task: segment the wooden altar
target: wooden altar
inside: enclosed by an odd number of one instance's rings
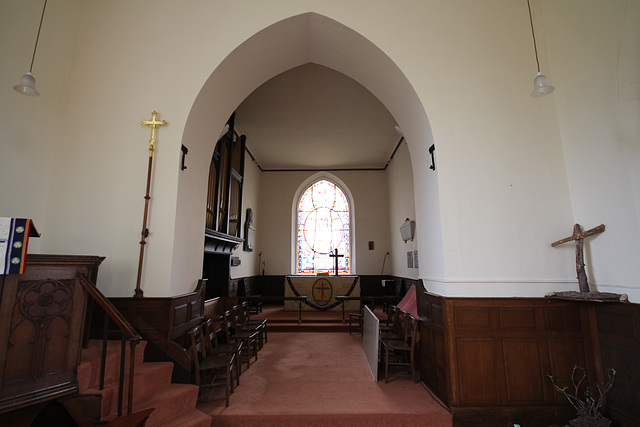
[[[320,311],[325,311],[334,310],[339,311],[343,310],[342,304],[345,304],[344,310],[349,312],[354,311],[359,311],[361,303],[357,300],[338,300],[335,296],[341,296],[360,297],[360,282],[358,276],[333,276],[323,275],[321,276],[289,276],[285,277],[285,297],[292,297],[307,296],[308,298],[303,301],[302,310],[311,311],[315,310]],[[285,301],[284,306],[285,311],[295,311],[299,310],[298,301]]]

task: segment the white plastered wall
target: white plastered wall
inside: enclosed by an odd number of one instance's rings
[[[389,225],[391,241],[391,248],[384,274],[390,274],[398,277],[417,278],[419,270],[414,267],[409,269],[407,259],[407,252],[413,252],[418,249],[417,236],[407,242],[403,241],[400,232],[400,226],[408,219],[416,221],[413,180],[413,174],[410,155],[406,142],[403,140],[388,167],[386,173],[389,196],[389,214],[390,218]],[[420,228],[421,224],[417,222],[416,227]],[[428,159],[424,159],[425,166]]]
[[[587,273],[592,289],[604,292],[626,293],[634,301],[640,301],[640,284],[636,266],[640,256],[640,115],[640,2],[619,0],[605,2],[572,0],[559,2],[544,1],[544,18],[549,30],[549,41],[552,67],[549,72],[557,88],[553,95],[556,103],[575,222],[588,229],[604,223],[607,230],[602,234],[585,239]],[[570,264],[574,257],[574,244],[566,244],[555,248],[560,257]],[[563,231],[557,234],[558,239],[571,234],[571,224],[566,224]]]
[[[295,240],[294,206],[301,190],[320,177],[325,177],[333,180],[351,195],[350,199],[354,226],[352,230],[352,253],[354,257],[352,265],[356,274],[380,274],[384,255],[390,248],[389,232],[386,226],[389,222],[387,207],[389,201],[386,186],[386,177],[384,171],[369,171],[367,172],[336,172],[326,173],[304,172],[265,172],[261,174],[261,187],[259,204],[264,226],[259,231],[257,245],[266,264],[266,275],[285,275],[294,273],[293,256]],[[374,241],[374,250],[368,250],[368,241]]]
[[[243,182],[242,213],[241,237],[246,239],[245,230],[246,213],[249,208],[252,210],[252,221],[253,227],[257,230],[261,229],[262,210],[259,208],[260,178],[261,173],[258,167],[247,153],[245,159]],[[245,251],[242,243],[236,249],[231,256],[240,260],[240,265],[236,266],[232,266],[230,272],[231,278],[238,278],[259,275],[258,255],[260,251],[255,246],[252,251]]]
[[[143,286],[146,295],[169,295],[192,289],[201,272],[206,176],[214,142],[230,113],[250,92],[273,75],[311,60],[346,74],[364,85],[387,106],[407,136],[413,169],[421,276],[430,290],[446,295],[484,296],[543,295],[547,290],[569,289],[576,283],[571,250],[559,251],[548,245],[564,235],[586,210],[578,207],[579,190],[589,188],[573,184],[569,193],[561,140],[577,127],[568,115],[583,100],[557,101],[565,74],[580,63],[580,56],[562,64],[559,57],[582,44],[590,29],[576,26],[577,36],[556,52],[551,42],[563,37],[561,22],[548,23],[550,13],[565,7],[532,1],[533,12],[546,12],[535,20],[542,64],[551,63],[549,74],[558,89],[552,96],[535,100],[528,97],[535,68],[525,2],[416,1],[399,8],[395,2],[372,0],[365,8],[336,0],[187,2],[139,0],[132,2],[85,2],[69,0],[49,3],[35,73],[43,98],[21,99],[10,89],[28,65],[29,42],[15,50],[7,41],[32,39],[36,27],[30,28],[26,16],[40,13],[22,2],[2,2],[0,13],[9,22],[17,18],[25,24],[0,26],[2,113],[0,131],[3,163],[7,152],[14,162],[40,174],[42,179],[26,179],[23,192],[9,191],[16,167],[1,171],[3,215],[31,216],[42,224],[41,252],[88,253],[108,256],[99,273],[99,287],[108,295],[131,295],[135,286],[149,131],[138,123],[156,109],[170,125],[159,130]],[[629,263],[594,280],[599,283],[640,287]],[[592,241],[591,251],[608,250],[611,261],[634,249],[625,239],[613,237],[613,243],[599,249],[604,238]],[[238,51],[231,52],[255,34],[281,20],[313,10],[312,20],[287,20],[266,38],[258,37]],[[611,155],[635,162],[637,144],[610,144]],[[436,143],[436,174],[424,167],[430,145]],[[180,143],[189,146],[188,170],[179,171]],[[617,175],[619,164],[603,163],[603,181]],[[612,134],[634,122],[602,123]],[[608,104],[590,101],[595,114],[605,115]],[[614,178],[615,184],[638,179],[630,163],[628,177]],[[607,20],[601,23],[603,32],[615,30],[621,23]],[[595,16],[601,12],[597,3],[589,2],[583,7]],[[629,52],[638,52],[638,38],[627,37]],[[345,32],[340,25],[325,25],[322,14],[353,30]],[[617,78],[604,72],[604,86],[616,86]],[[628,194],[637,211],[637,183]],[[630,233],[638,233],[638,223],[628,219]],[[594,60],[604,59],[605,51],[593,50]],[[615,2],[617,10],[634,2]],[[552,39],[547,41],[546,24],[551,26]],[[21,194],[36,194],[38,203]],[[45,38],[47,26],[56,34]],[[638,83],[637,75],[630,77],[631,86]],[[54,146],[38,147],[49,139]]]
[[[36,86],[42,96],[35,98],[18,95],[12,88],[29,69],[43,6],[42,2],[13,0],[0,2],[0,126],[0,217],[32,217],[37,230],[47,236],[48,206],[51,191],[52,175],[57,165],[52,161],[60,144],[60,123],[64,116],[65,94],[68,89],[67,78],[73,59],[77,25],[81,9],[75,1],[62,1],[50,4],[41,30],[42,34],[33,67]],[[43,239],[30,239],[29,252],[40,252]]]

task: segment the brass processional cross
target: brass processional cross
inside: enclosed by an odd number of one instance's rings
[[[140,252],[136,288],[134,294],[134,298],[143,298],[143,292],[140,287],[144,254],[144,249],[146,242],[146,238],[149,234],[147,227],[148,210],[150,197],[150,190],[152,166],[154,147],[156,140],[156,128],[162,126],[166,126],[167,122],[164,120],[161,121],[157,120],[158,112],[154,110],[152,113],[152,118],[149,120],[142,120],[141,123],[144,126],[151,126],[151,137],[149,141],[149,157],[144,212],[142,230],[141,234],[142,238],[140,242]]]
[[[585,267],[583,250],[584,238],[587,237],[604,232],[605,228],[604,223],[587,231],[583,231],[581,224],[574,224],[573,235],[557,241],[551,244],[552,247],[571,241],[576,241],[576,261],[577,277],[579,285],[579,289],[581,293],[586,293],[590,292]]]
[[[154,156],[153,155],[155,140],[155,132],[157,127],[167,125],[166,120],[158,121],[157,118],[158,113],[155,111],[153,111],[151,120],[142,120],[141,123],[144,126],[151,126],[151,137],[149,141],[150,145],[149,147],[150,157]]]

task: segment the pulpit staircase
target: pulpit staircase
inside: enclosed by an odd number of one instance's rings
[[[24,274],[0,275],[0,425],[24,426],[35,425],[77,425],[82,427],[94,425],[127,426],[210,426],[211,417],[195,409],[198,387],[190,384],[190,361],[187,350],[178,343],[170,342],[176,357],[158,358],[151,354],[149,338],[137,323],[135,327],[96,287],[97,268],[104,258],[96,256],[30,254],[27,258],[27,267]],[[186,296],[191,302],[192,322],[202,322],[204,285],[200,282],[197,291]],[[104,314],[104,321],[99,321],[99,314]],[[152,316],[164,321],[166,316]],[[168,299],[183,301],[179,297]]]
[[[146,342],[142,340],[136,349],[134,357],[134,369],[132,414],[143,412],[149,409],[154,409],[148,416],[145,426],[208,427],[211,422],[211,417],[195,409],[198,391],[198,387],[194,385],[171,383],[173,362],[143,362],[143,356]],[[107,341],[104,386],[100,391],[100,380],[102,341],[91,340],[88,347],[82,351],[81,362],[77,369],[79,396],[101,396],[100,421],[115,421],[118,417],[120,372],[121,358],[121,341]],[[125,398],[121,403],[120,413],[127,415],[128,409],[127,399],[129,379],[125,376],[122,387]],[[125,348],[124,367],[123,372],[129,373],[130,355],[129,349]],[[124,420],[126,425],[130,425]]]

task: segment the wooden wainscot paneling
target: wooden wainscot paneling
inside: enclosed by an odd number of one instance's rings
[[[285,280],[285,276],[269,275],[260,276],[261,288],[261,295],[268,297],[278,297],[283,296],[285,291],[284,286]],[[272,302],[275,304],[280,304],[279,300],[278,302]],[[269,304],[269,302],[267,301],[264,303]]]
[[[487,307],[461,307],[453,306],[453,318],[456,331],[457,330],[466,330],[470,329],[475,330],[490,330],[492,327],[491,315],[492,315],[491,309]]]
[[[547,340],[550,367],[549,365],[548,373],[553,375],[556,382],[560,387],[572,387],[571,376],[573,366],[588,367],[585,357],[584,344],[583,340],[578,338],[574,339],[552,339]],[[561,404],[566,403],[566,398],[557,392],[552,392],[551,396],[556,403]]]
[[[458,401],[461,406],[472,406],[488,404],[496,404],[500,402],[498,379],[500,374],[496,369],[498,355],[495,351],[493,340],[489,338],[457,338],[456,343],[456,360],[458,375],[456,384],[459,390],[459,396]]]
[[[506,402],[509,404],[516,404],[518,405],[536,403],[541,404],[545,403],[544,368],[542,365],[543,357],[539,348],[539,340],[533,339],[515,338],[515,339],[502,339],[502,348],[504,360],[504,365],[506,393]]]
[[[532,307],[500,307],[498,309],[500,320],[500,330],[515,330],[519,329],[534,330],[537,328],[536,315],[536,310]]]
[[[443,317],[442,298],[427,293],[422,284],[416,287],[420,334],[420,367],[421,381],[444,403],[448,406],[449,392],[449,362]]]
[[[607,404],[607,415],[618,426],[623,427],[640,426],[640,304],[600,303],[595,306],[602,360],[601,359],[603,374],[610,368],[616,369],[617,373],[615,384],[608,395]]]
[[[581,331],[582,327],[580,309],[577,305],[573,306],[552,306],[544,307],[543,310],[545,322],[545,328],[549,331]]]
[[[584,336],[585,313],[577,302],[554,300],[543,298],[450,298],[431,295],[420,287],[418,302],[422,338],[421,347],[422,381],[452,410],[455,425],[491,426],[506,425],[516,422],[529,426],[563,425],[573,418],[573,409],[565,398],[555,391],[546,375],[551,373],[561,384],[569,381],[574,364],[586,366],[593,357],[587,357],[587,341]]]

